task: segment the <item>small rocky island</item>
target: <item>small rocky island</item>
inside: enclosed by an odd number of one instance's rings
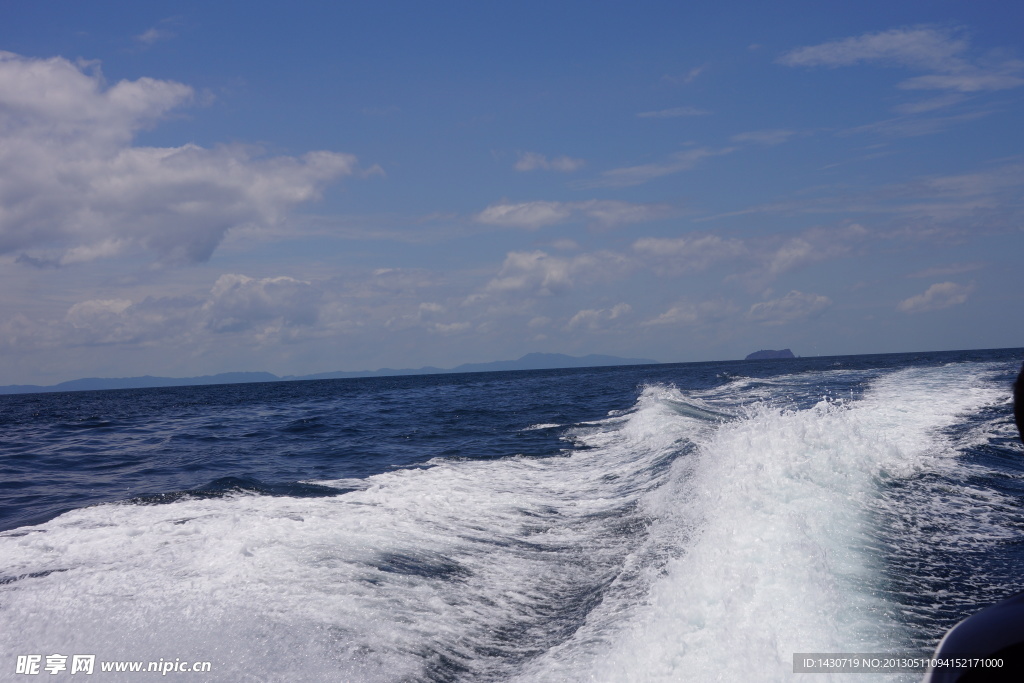
[[[785,359],[791,359],[795,357],[791,350],[787,348],[788,349],[776,350],[760,350],[746,356],[745,360]]]

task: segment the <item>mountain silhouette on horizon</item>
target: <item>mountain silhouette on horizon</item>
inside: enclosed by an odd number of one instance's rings
[[[450,369],[445,369],[428,366],[416,369],[401,369],[383,368],[373,371],[339,371],[297,376],[278,376],[268,372],[232,372],[194,377],[178,378],[148,376],[121,378],[87,378],[72,380],[48,386],[30,385],[14,385],[0,386],[0,394],[19,394],[51,392],[208,385],[265,382],[434,374],[528,370],[658,364],[656,360],[594,354],[578,357],[555,353],[541,353],[533,352],[514,360],[462,364]]]

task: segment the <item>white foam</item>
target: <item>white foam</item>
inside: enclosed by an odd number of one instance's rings
[[[682,551],[653,585],[643,604],[627,611],[614,625],[598,608],[574,639],[552,649],[526,669],[523,680],[675,681],[680,680],[790,680],[794,652],[896,652],[910,640],[876,589],[877,557],[870,548],[878,541],[872,515],[880,480],[914,475],[930,468],[955,466],[956,451],[940,430],[956,422],[958,415],[1000,401],[999,391],[979,380],[976,366],[902,371],[878,379],[862,401],[847,405],[826,401],[807,411],[780,410],[763,404],[750,408],[744,419],[726,424],[701,444],[695,460],[677,460],[669,484],[643,498],[642,504],[657,521],[650,536],[675,539]]]
[[[341,479],[323,480],[303,480],[298,483],[316,485],[343,490],[360,490],[365,489],[372,485],[368,479],[362,478],[339,478]]]
[[[642,537],[646,521],[636,507],[637,498],[660,485],[668,471],[665,466],[692,435],[715,428],[712,422],[677,415],[649,390],[633,412],[608,424],[575,428],[571,437],[592,447],[560,457],[430,463],[430,467],[389,472],[360,481],[361,490],[323,499],[240,495],[159,505],[104,505],[73,511],[38,527],[0,535],[1,577],[25,577],[0,586],[0,648],[8,652],[93,652],[103,659],[184,658],[213,661],[218,679],[291,677],[370,680],[428,676],[432,666],[479,675],[506,674],[548,646],[558,631],[570,635]]]
[[[941,433],[958,415],[998,400],[977,376],[977,366],[952,367],[884,375],[857,403],[823,402],[811,410],[786,410],[759,403],[726,422],[750,398],[722,398],[720,389],[697,396],[668,387],[647,387],[630,411],[568,429],[563,437],[585,448],[554,457],[442,462],[356,480],[316,482],[354,491],[323,499],[241,495],[154,505],[105,505],[76,510],[42,525],[0,534],[0,577],[23,577],[0,586],[0,650],[11,653],[96,653],[100,659],[188,659],[213,661],[218,680],[328,679],[387,680],[430,677],[433,670],[484,678],[520,675],[523,680],[734,680],[790,678],[792,652],[889,650],[905,640],[882,598],[873,597],[872,513],[880,481],[956,465],[956,444]]]

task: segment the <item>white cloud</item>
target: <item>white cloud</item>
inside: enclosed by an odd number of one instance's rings
[[[674,118],[688,116],[699,116],[712,114],[710,111],[704,110],[691,106],[681,106],[679,107],[638,113],[636,117],[643,118]]]
[[[530,252],[509,252],[496,276],[487,283],[481,292],[469,296],[464,303],[471,304],[487,299],[504,295],[548,296],[565,293],[575,285],[577,280],[594,281],[616,277],[631,267],[629,260],[618,254],[605,251],[582,254],[569,258],[562,258],[537,250]]]
[[[784,142],[798,133],[794,131],[780,129],[741,132],[732,137],[734,145],[720,148],[704,147],[695,147],[673,153],[665,160],[647,164],[611,169],[603,172],[599,178],[577,182],[574,186],[582,188],[611,187],[627,187],[643,184],[661,177],[693,169],[705,159],[730,154],[741,149],[744,144],[776,145]],[[645,115],[654,115],[660,112],[649,112]]]
[[[34,59],[0,52],[0,253],[34,250],[26,261],[59,265],[145,250],[167,264],[206,261],[228,231],[239,226],[267,226],[280,222],[290,207],[316,198],[329,180],[355,172],[356,157],[324,151],[311,152],[301,157],[258,158],[251,148],[224,146],[208,149],[191,144],[172,148],[136,147],[131,144],[135,134],[193,99],[193,89],[180,83],[144,78],[107,87],[99,73],[87,73],[64,58]]]
[[[533,291],[542,295],[549,295],[568,289],[572,283],[571,276],[575,268],[572,260],[553,257],[542,251],[538,250],[531,252],[509,252],[497,276],[486,285],[485,291],[490,293],[505,292]]]
[[[514,227],[535,230],[545,226],[564,222],[569,219],[573,212],[571,206],[566,203],[551,201],[533,201],[517,203],[501,203],[489,206],[476,216],[476,220],[481,223],[506,227]]]
[[[756,280],[758,276],[773,278],[790,271],[815,263],[847,256],[853,251],[855,246],[869,237],[870,232],[860,224],[854,223],[833,228],[812,228],[784,239],[775,245],[765,244],[756,249],[757,258],[762,264],[759,272],[752,273]]]
[[[662,204],[637,204],[613,200],[589,200],[576,202],[535,201],[516,203],[503,202],[489,206],[474,217],[478,222],[486,224],[535,230],[547,226],[566,222],[580,217],[591,220],[597,227],[614,227],[618,225],[654,220],[671,215],[672,207]]]
[[[631,312],[632,308],[629,304],[623,303],[618,303],[610,309],[586,309],[578,311],[568,322],[566,326],[566,330],[572,330],[583,327],[591,331],[596,331],[606,326],[609,322],[617,319]]]
[[[614,227],[620,225],[651,221],[667,217],[673,213],[673,207],[665,204],[639,204],[614,200],[589,200],[589,201],[573,203],[574,208],[590,219],[599,227]]]
[[[195,299],[147,298],[138,302],[127,299],[88,299],[72,305],[58,325],[37,322],[30,346],[47,345],[55,342],[71,346],[120,345],[155,345],[185,338],[191,334],[200,301]]]
[[[765,281],[810,264],[846,256],[853,253],[858,244],[866,240],[872,234],[860,224],[854,223],[832,228],[812,228],[796,234],[744,239],[734,238],[723,238],[713,234],[692,233],[676,238],[640,238],[633,243],[632,250],[642,262],[660,275],[680,275],[701,271],[728,262],[736,272],[728,278],[762,286]]]
[[[958,93],[951,93],[936,97],[918,101],[905,103],[895,106],[894,110],[900,114],[909,115],[929,112],[948,107],[964,101],[965,96]]]
[[[767,269],[770,274],[777,275],[806,263],[812,262],[821,258],[812,244],[802,237],[795,237],[790,239],[768,256],[767,261]]]
[[[434,302],[424,302],[418,306],[421,316],[426,315],[440,313],[444,312],[445,310],[444,306]]]
[[[37,59],[24,57],[8,52],[0,52],[0,103],[3,107],[3,137],[48,135],[57,145],[88,146],[88,152],[100,143],[127,143],[138,129],[152,125],[169,110],[190,101],[194,94],[192,88],[180,83],[144,78],[133,81],[124,80],[106,89],[100,73],[87,74],[82,70],[95,64],[74,64],[63,58]]]
[[[528,152],[526,153],[520,153],[519,158],[513,168],[518,171],[549,170],[564,172],[573,172],[585,166],[585,161],[581,159],[577,159],[566,156],[560,156],[549,159],[545,156],[537,153]]]
[[[7,351],[17,351],[25,349],[36,349],[45,348],[52,345],[54,334],[51,327],[31,319],[20,311],[13,314],[0,318],[0,349]]]
[[[238,274],[225,274],[218,278],[202,308],[206,328],[216,332],[239,332],[259,328],[269,331],[288,326],[308,326],[316,323],[321,294],[311,283],[288,277],[252,278]]]
[[[750,254],[742,241],[734,238],[724,239],[715,235],[694,233],[680,238],[640,238],[633,243],[632,249],[647,262],[653,264],[656,270],[661,273],[674,274],[704,270],[723,261],[745,258]]]
[[[675,325],[690,324],[695,323],[699,318],[699,312],[697,306],[691,303],[685,302],[674,306],[654,319],[648,320],[640,324],[644,326]]]
[[[833,303],[828,297],[812,294],[807,294],[794,290],[781,298],[753,304],[746,315],[748,319],[768,325],[779,325],[804,319],[815,317],[820,314]]]
[[[705,158],[728,154],[736,151],[737,147],[729,147],[717,149],[706,147],[699,147],[678,152],[673,154],[665,161],[656,163],[613,169],[603,172],[600,178],[579,183],[578,187],[624,187],[642,184],[663,176],[673,174],[693,168]]]
[[[135,42],[144,48],[149,47],[157,43],[173,39],[177,35],[171,28],[180,25],[180,17],[170,17],[162,20],[155,26],[134,37]]]
[[[120,341],[130,341],[136,336],[125,323],[124,313],[132,304],[131,300],[112,299],[114,300],[88,300],[74,304],[67,312],[65,320],[78,332],[93,343],[112,343]]]
[[[1009,61],[992,70],[967,65],[953,73],[933,74],[911,78],[899,84],[900,89],[915,90],[950,90],[964,93],[1012,89],[1024,85],[1024,80],[1021,76],[1024,72],[1024,63],[1017,61]]]
[[[472,324],[468,322],[457,322],[453,323],[433,323],[428,328],[429,330],[442,335],[452,335],[462,333],[471,329]]]
[[[333,321],[322,321],[322,312],[326,310],[323,286],[289,277],[253,278],[238,274],[225,274],[220,276],[210,289],[189,296],[167,297],[146,297],[140,300],[124,298],[93,298],[74,303],[60,319],[31,321],[23,316],[18,324],[0,326],[3,337],[0,344],[32,349],[60,346],[76,347],[101,345],[178,347],[188,345],[195,353],[205,345],[222,345],[224,336],[230,336],[232,344],[248,345],[294,340],[302,336],[325,331]]]
[[[791,51],[779,58],[780,63],[790,66],[849,66],[862,62],[871,61],[930,69],[948,68],[959,63],[959,55],[969,47],[966,40],[953,37],[948,32],[926,27],[917,27],[908,29],[895,29],[832,41],[817,45],[799,48]]]
[[[974,288],[974,284],[962,285],[952,282],[943,282],[931,285],[924,293],[910,297],[900,302],[897,306],[897,310],[907,313],[918,313],[939,310],[965,303]]]
[[[679,302],[657,317],[643,322],[641,326],[665,326],[696,325],[712,321],[722,320],[736,312],[736,306],[730,301],[717,299],[696,303],[685,301]]]
[[[690,68],[683,76],[674,76],[669,74],[663,75],[663,80],[673,84],[690,84],[700,76],[706,69],[708,64],[702,65]]]
[[[172,39],[175,35],[172,31],[162,28],[153,27],[140,34],[135,37],[135,41],[143,45],[148,46],[160,42]]]
[[[970,46],[968,40],[949,31],[923,26],[904,29],[893,29],[796,49],[779,58],[780,63],[790,66],[814,67],[818,66],[837,67],[869,62],[935,72],[906,80],[898,85],[903,89],[928,89],[961,92],[991,91],[1015,88],[1024,85],[1024,61],[1008,60],[996,63],[971,58],[966,54]]]

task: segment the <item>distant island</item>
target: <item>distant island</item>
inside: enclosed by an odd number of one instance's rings
[[[760,350],[746,356],[745,360],[785,359],[791,359],[795,357],[791,350],[787,348],[788,349],[776,350]]]
[[[268,372],[234,372],[184,378],[176,378],[148,376],[124,378],[87,378],[68,381],[49,386],[27,385],[0,386],[0,394],[17,394],[51,392],[206,385],[263,382],[437,374],[594,367],[658,364],[656,360],[592,354],[580,357],[554,353],[530,353],[516,360],[463,364],[451,369],[445,369],[428,366],[416,369],[402,369],[382,368],[375,371],[340,371],[298,376],[286,376],[280,377]]]

